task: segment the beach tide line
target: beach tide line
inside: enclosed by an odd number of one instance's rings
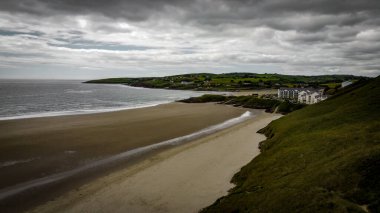
[[[128,106],[120,107],[96,109],[81,109],[65,111],[64,111],[43,112],[30,114],[20,115],[8,116],[4,117],[0,117],[0,121],[7,120],[25,119],[34,118],[53,117],[60,116],[81,115],[93,114],[109,112],[114,112],[119,111],[136,109],[152,107],[157,106],[163,104],[167,104],[172,102],[170,101],[156,101],[158,102],[153,102],[145,104],[140,104]]]
[[[182,144],[222,130],[233,126],[254,117],[254,114],[248,111],[247,111],[238,117],[230,119],[219,124],[213,125],[191,134],[179,137],[154,144],[134,149],[124,152],[96,161],[87,164],[78,168],[64,172],[59,173],[40,178],[22,183],[9,187],[0,190],[0,201],[7,198],[29,190],[63,180],[65,179],[89,170],[112,163],[123,160],[149,152],[158,149]]]

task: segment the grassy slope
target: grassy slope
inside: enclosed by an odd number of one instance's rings
[[[253,160],[234,176],[232,181],[237,185],[228,196],[221,198],[212,205],[204,210],[204,212],[362,212],[364,204],[371,212],[380,212],[380,81],[378,77],[363,86],[356,86],[359,88],[343,90],[335,97],[325,101],[294,112],[268,125],[263,131],[269,138],[261,144],[262,154]]]

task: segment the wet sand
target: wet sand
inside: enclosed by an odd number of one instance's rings
[[[153,144],[192,133],[204,128],[241,115],[246,109],[236,108],[214,104],[191,104],[173,103],[154,107],[94,114],[51,117],[0,121],[0,173],[0,191],[6,188],[35,179],[70,170],[113,155],[140,147]],[[22,198],[16,202],[0,202],[0,210],[11,209],[16,205],[17,209],[24,210],[18,201],[32,205],[34,200],[38,200],[39,194],[31,191],[31,196]],[[68,185],[52,191],[63,192],[74,186],[78,186],[79,180],[72,180]],[[45,193],[44,197],[49,197],[49,193]],[[28,202],[29,197],[32,201]]]
[[[120,170],[69,192],[55,200],[35,208],[32,212],[195,212],[211,204],[218,198],[226,194],[233,185],[229,182],[233,175],[243,166],[259,154],[258,143],[266,138],[255,132],[264,127],[271,121],[280,117],[280,115],[270,114],[258,110],[254,110],[256,117],[235,126],[175,148],[161,152],[129,168]]]

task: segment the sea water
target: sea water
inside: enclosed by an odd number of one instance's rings
[[[81,114],[112,111],[144,107],[157,105],[204,94],[204,92],[188,91],[157,89],[140,88],[130,87],[125,85],[105,84],[87,84],[82,81],[76,80],[0,80],[0,120],[36,117],[55,116],[60,115]]]

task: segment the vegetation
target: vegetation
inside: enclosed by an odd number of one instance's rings
[[[86,83],[99,83],[124,84],[137,87],[158,88],[193,90],[201,90],[205,91],[209,90],[222,91],[246,90],[272,88],[287,87],[305,87],[309,86],[314,87],[320,86],[330,89],[335,89],[341,82],[349,80],[357,80],[365,77],[361,77],[348,75],[333,75],[311,76],[298,76],[274,74],[237,73],[216,74],[206,73],[200,73],[196,74],[190,74],[161,77],[135,78],[113,78],[87,81]]]
[[[277,112],[285,114],[301,108],[305,106],[304,104],[298,104],[271,99],[258,98],[257,96],[231,96],[217,95],[208,94],[198,97],[193,97],[184,100],[180,100],[180,102],[191,103],[196,103],[217,102],[223,104],[227,104],[236,106],[240,106],[248,108],[261,109],[266,109],[267,112],[274,112],[277,107]]]
[[[204,209],[203,212],[367,212],[380,212],[380,86],[380,77],[369,81],[362,81],[339,91],[337,95],[327,100],[304,108],[291,113],[273,122],[260,131],[268,137],[260,146],[262,153],[245,166],[233,177],[232,181],[236,185],[227,196],[220,198],[212,205]]]
[[[212,94],[207,94],[197,97],[191,97],[187,99],[181,100],[179,100],[179,102],[190,103],[199,103],[216,102],[223,103],[229,99],[233,97],[233,96],[216,95]]]

